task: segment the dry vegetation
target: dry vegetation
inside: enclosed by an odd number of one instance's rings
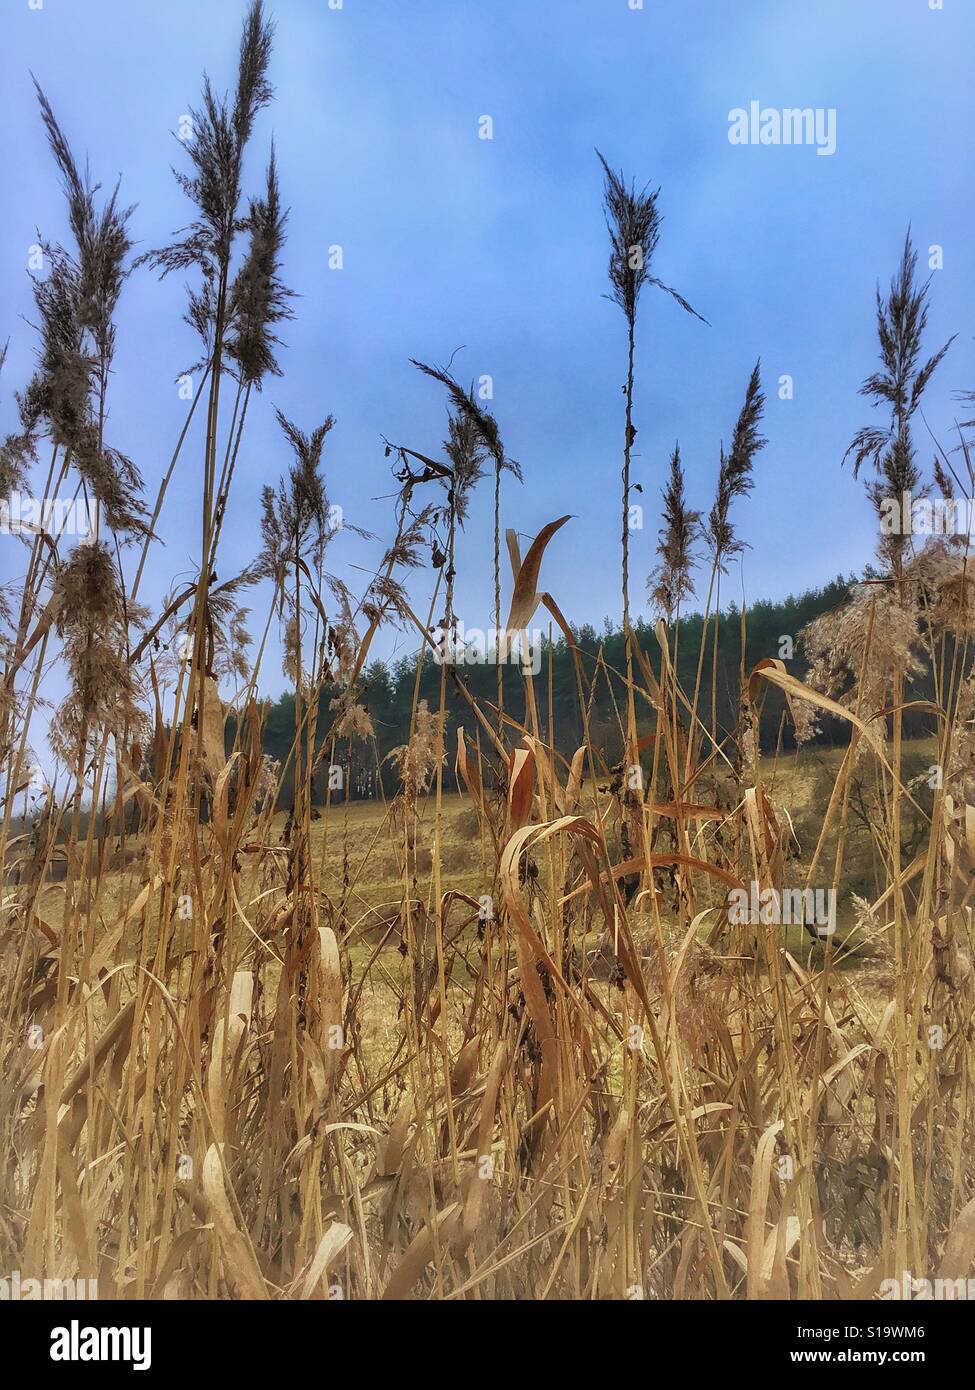
[[[37,283],[38,373],[20,398],[22,431],[2,447],[3,496],[38,472],[47,497],[67,489],[97,504],[98,538],[72,548],[41,530],[24,537],[25,575],[5,593],[0,963],[0,1270],[97,1279],[101,1297],[586,1299],[870,1296],[904,1269],[961,1279],[975,1258],[971,885],[975,863],[974,706],[966,542],[884,539],[881,570],[806,636],[815,676],[803,685],[775,657],[741,672],[738,726],[719,730],[702,658],[693,689],[679,687],[673,661],[701,544],[709,557],[706,611],[713,616],[736,540],[732,509],[750,490],[764,402],[756,366],[705,517],[688,508],[679,450],[671,461],[653,600],[662,616],[650,651],[630,631],[623,673],[582,660],[556,599],[540,587],[544,552],[568,518],[547,525],[525,555],[500,532],[505,475],[520,476],[494,421],[446,370],[422,369],[446,390],[451,422],[442,461],[390,442],[399,493],[393,542],[361,596],[326,568],[334,526],[322,466],[331,417],[309,432],[280,417],[291,467],[263,499],[262,549],[251,570],[219,585],[213,577],[227,497],[246,458],[245,421],[275,363],[276,329],[292,311],[276,268],[286,226],[272,157],[262,192],[244,205],[243,157],[268,88],[271,33],[258,2],[248,14],[232,101],[205,87],[181,183],[195,211],[185,238],[146,259],[196,279],[187,314],[201,336],[204,492],[198,576],[152,614],[138,604],[144,560],[165,517],[167,483],[190,451],[188,421],[150,512],[137,471],[106,439],[116,304],[131,269],[126,211],[81,175],[46,99],[41,108],[68,202],[73,245],[48,247],[49,273]],[[466,501],[483,476],[495,486],[495,625],[516,634],[544,604],[574,652],[584,740],[571,759],[557,753],[545,673],[525,676],[524,720],[473,696],[457,746],[443,747],[446,690],[464,691],[463,670],[440,664],[440,709],[415,700],[410,740],[385,769],[388,801],[311,806],[314,772],[371,747],[361,673],[378,629],[399,622],[431,651],[435,618],[449,631]],[[921,353],[927,303],[909,244],[889,295],[877,304],[882,365],[864,386],[883,420],[853,443],[874,499],[920,485],[910,424],[936,363]],[[633,348],[641,290],[655,287],[658,202],[605,167],[612,296],[625,315],[629,348],[623,445],[623,614],[629,618]],[[263,755],[257,660],[246,662],[241,594],[267,582],[298,701],[293,805],[278,809],[273,791],[285,772]],[[749,887],[839,889],[839,932],[732,918],[729,894]],[[758,748],[759,712],[769,686],[784,690],[798,738],[807,743],[822,710],[846,721],[851,741],[830,753]],[[44,790],[29,775],[50,662],[64,662],[70,692],[54,719],[59,777]],[[900,728],[911,680],[922,665],[934,677],[930,743],[910,750]],[[597,692],[610,692],[628,757],[612,766],[588,734]],[[406,587],[432,549],[435,592],[421,607]],[[938,486],[969,495],[953,471],[964,450],[937,463]],[[503,568],[513,577],[507,622],[500,622]],[[236,681],[232,724],[221,696]]]

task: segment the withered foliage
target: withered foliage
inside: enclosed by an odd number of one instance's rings
[[[694,593],[692,574],[695,564],[693,546],[700,530],[701,513],[687,507],[684,476],[679,445],[675,446],[670,462],[670,475],[663,492],[663,510],[664,526],[660,529],[657,551],[662,560],[647,581],[652,603],[670,621],[683,602]]]
[[[229,326],[226,348],[227,356],[235,363],[240,382],[260,388],[265,375],[282,375],[274,351],[280,342],[273,326],[294,315],[289,303],[293,295],[280,278],[279,269],[287,217],[281,206],[273,146],[266,176],[266,189],[263,197],[252,199],[243,228],[249,236],[247,254],[231,286],[228,312]]]
[[[34,298],[38,319],[38,366],[29,384],[19,396],[21,433],[7,437],[0,455],[1,482],[22,480],[24,468],[35,459],[38,435],[45,432],[53,445],[63,450],[92,496],[103,508],[105,524],[117,535],[143,532],[145,511],[141,498],[142,477],[132,460],[104,440],[107,385],[115,350],[116,332],[114,318],[120,294],[131,269],[128,258],[131,247],[128,225],[133,209],[119,206],[117,185],[99,210],[95,201],[100,187],[81,174],[46,96],[36,88],[50,147],[60,172],[73,240],[72,248],[41,240],[48,274],[34,277]]]
[[[923,341],[928,319],[930,279],[922,284],[917,281],[917,254],[908,231],[901,259],[886,296],[876,290],[876,320],[881,366],[861,383],[860,392],[874,407],[889,410],[889,422],[880,426],[865,426],[853,438],[843,460],[852,456],[854,477],[869,460],[874,466],[877,476],[866,481],[866,492],[880,517],[885,498],[901,499],[905,493],[920,495],[921,475],[916,460],[911,424],[931,378],[953,342],[954,336],[927,360],[923,360]],[[902,562],[908,543],[906,535],[882,530],[877,552],[884,563],[894,568]]]
[[[145,616],[126,607],[121,591],[114,558],[105,543],[78,544],[58,572],[55,584],[57,607],[56,625],[71,688],[51,723],[51,741],[56,753],[75,769],[81,759],[96,751],[108,734],[121,741],[144,736],[148,721],[141,703],[143,693],[140,680],[127,660],[128,624]]]
[[[627,183],[624,173],[614,171],[597,149],[604,174],[604,211],[611,244],[608,272],[614,300],[622,310],[631,326],[635,321],[638,303],[643,288],[648,285],[661,290],[672,297],[685,311],[706,322],[677,290],[667,285],[653,273],[653,260],[659,244],[662,219],[659,207],[660,188],[651,191],[648,186],[638,192],[634,183]]]
[[[177,270],[198,269],[203,276],[203,289],[191,295],[188,318],[208,343],[214,318],[221,275],[226,275],[235,236],[244,227],[239,215],[242,192],[243,158],[258,112],[270,102],[273,92],[268,76],[274,26],[264,16],[262,0],[254,0],[249,10],[241,38],[236,87],[232,104],[217,95],[208,77],[204,77],[201,105],[190,109],[191,138],[179,142],[194,169],[191,174],[173,171],[179,186],[195,206],[198,213],[182,237],[170,245],[146,254],[145,260],[165,275]]]
[[[445,760],[444,737],[444,717],[442,713],[430,711],[426,700],[421,700],[417,705],[412,732],[408,743],[392,750],[388,757],[398,769],[407,801],[415,801],[417,797],[427,791],[437,770]]]
[[[744,402],[733,432],[730,449],[726,453],[722,445],[716,496],[707,520],[706,533],[716,563],[722,568],[725,560],[743,549],[743,543],[738,538],[730,518],[731,503],[749,494],[754,486],[753,467],[755,455],[764,448],[767,440],[759,434],[759,426],[764,412],[765,398],[760,379],[760,363],[756,363],[749,379]]]
[[[248,9],[231,100],[205,86],[182,182],[197,212],[184,236],[150,258],[158,269],[200,272],[189,305],[209,370],[201,552],[152,620],[128,597],[125,541],[142,527],[136,474],[102,442],[116,303],[128,269],[127,215],[111,196],[99,211],[44,98],[41,111],[68,196],[72,248],[48,247],[49,274],[36,286],[41,350],[17,434],[0,451],[0,483],[24,478],[46,433],[66,474],[100,504],[100,536],[67,552],[35,535],[20,613],[0,640],[3,803],[0,821],[0,1266],[90,1279],[116,1298],[387,1299],[865,1298],[907,1263],[963,1281],[975,1260],[975,1131],[971,893],[975,859],[975,594],[959,536],[901,548],[805,632],[811,682],[780,658],[745,667],[748,613],[725,671],[739,669],[737,728],[717,729],[721,574],[741,549],[732,508],[751,492],[765,398],[755,366],[706,521],[689,504],[679,447],[671,455],[650,598],[671,622],[692,597],[696,544],[711,549],[712,571],[690,693],[662,623],[648,644],[626,623],[627,672],[613,668],[611,645],[578,642],[556,602],[543,553],[568,516],[545,524],[522,558],[513,525],[511,627],[520,630],[544,601],[570,652],[575,691],[557,688],[554,664],[519,684],[520,703],[486,700],[440,667],[441,706],[422,698],[423,662],[415,667],[409,739],[383,762],[376,738],[391,680],[370,646],[383,623],[400,622],[426,658],[436,593],[451,593],[457,534],[485,472],[494,471],[495,605],[499,612],[500,478],[512,471],[496,418],[446,370],[416,364],[448,391],[444,462],[395,445],[394,539],[356,587],[325,568],[341,519],[332,506],[331,416],[308,433],[279,411],[277,443],[290,465],[262,497],[260,557],[229,581],[216,573],[235,466],[256,467],[243,436],[248,402],[278,370],[276,328],[291,311],[279,270],[285,226],[273,149],[262,192],[243,211],[243,159],[257,113],[269,98],[270,27],[258,2]],[[856,468],[873,457],[883,485],[919,480],[908,424],[940,355],[921,366],[925,305],[909,247],[880,317],[882,367],[867,393],[892,409],[892,428],[858,438]],[[641,291],[655,279],[660,207],[603,164],[612,294],[630,326],[623,501],[625,606],[635,320]],[[296,720],[280,761],[264,753],[268,710],[250,662],[244,592],[259,581],[279,624]],[[789,758],[760,746],[766,691],[785,697],[801,743],[824,707],[859,739],[859,762],[843,748]],[[838,893],[836,938],[814,933],[802,901],[799,921],[732,914],[729,893],[747,884],[772,903],[800,885]],[[30,744],[52,660],[64,662],[69,693],[52,721],[59,786],[46,788]],[[923,703],[938,746],[906,749],[901,719],[925,662],[936,697]],[[943,453],[934,477],[945,498],[965,491]],[[711,729],[699,710],[704,658],[712,647]],[[220,682],[244,684],[230,712]],[[328,758],[328,798],[313,807]]]

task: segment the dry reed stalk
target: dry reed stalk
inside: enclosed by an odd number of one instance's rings
[[[65,559],[35,537],[5,659],[3,885],[0,914],[0,1264],[99,1279],[101,1292],[122,1297],[385,1298],[857,1297],[909,1266],[963,1279],[972,1269],[972,909],[975,820],[964,769],[974,703],[964,565],[897,550],[885,584],[809,636],[825,658],[821,684],[800,681],[774,658],[747,669],[744,609],[732,653],[741,688],[738,727],[718,730],[715,700],[721,564],[736,546],[728,507],[748,490],[762,404],[755,368],[708,521],[713,560],[692,689],[678,674],[695,513],[687,507],[673,456],[657,641],[645,651],[630,620],[626,526],[622,559],[624,671],[604,646],[590,662],[551,592],[539,591],[543,553],[567,517],[544,526],[523,559],[513,532],[509,630],[523,632],[544,603],[570,650],[581,741],[570,757],[558,735],[550,626],[546,678],[523,672],[523,720],[499,680],[497,702],[480,700],[445,663],[428,706],[422,681],[439,603],[452,624],[466,488],[494,461],[496,618],[500,620],[500,473],[510,467],[495,421],[444,371],[426,368],[450,393],[446,464],[399,446],[395,537],[359,600],[323,568],[329,532],[320,457],[328,424],[308,436],[280,417],[295,460],[281,487],[266,498],[263,552],[254,573],[211,581],[256,385],[275,369],[273,325],[288,312],[275,269],[283,226],[272,157],[263,193],[241,219],[241,157],[267,89],[270,31],[257,4],[246,21],[235,101],[227,106],[205,87],[193,237],[157,255],[159,268],[203,270],[190,309],[205,341],[207,396],[200,570],[130,642],[132,606],[153,537],[144,534],[133,584],[114,566],[120,610],[44,600]],[[877,891],[865,914],[893,944],[894,980],[874,991],[844,942],[790,939],[772,921],[733,923],[728,894],[754,881],[764,892],[845,880],[858,768],[877,786]],[[375,745],[359,696],[372,638],[394,616],[419,640],[408,740],[387,770],[396,790],[361,840],[349,796],[312,806],[317,768]],[[30,827],[15,816],[51,656],[63,640],[79,672],[109,630],[131,654],[154,718],[137,739],[139,714],[81,699],[78,746]],[[816,709],[852,732],[800,863],[786,860],[785,815],[758,740],[768,691],[781,693],[798,731]],[[622,501],[630,498],[636,300],[627,230],[638,213],[654,247],[654,204],[607,170],[615,289],[629,328]],[[285,621],[296,700],[294,739],[281,768],[266,766],[258,679],[274,618]],[[915,665],[924,655],[938,668],[931,712],[946,778],[927,813],[911,778],[903,714]],[[255,663],[243,673],[228,741],[219,665],[241,586],[260,572],[274,589]],[[450,861],[448,694],[458,695],[455,776],[477,819],[460,888]],[[908,410],[932,370],[917,354],[891,431],[866,440],[894,479],[905,477]],[[370,871],[388,853],[399,886],[376,941],[362,941]],[[399,582],[436,536],[444,543],[423,622]],[[918,340],[924,321],[907,250],[890,309]],[[153,652],[170,621],[193,640],[168,689]],[[101,539],[136,526],[102,476]],[[46,474],[67,484],[77,440],[57,438]],[[639,796],[624,798],[619,776],[626,764],[649,764]],[[188,435],[191,410],[157,494],[152,531]],[[104,422],[105,332],[89,408]],[[284,830],[273,814],[287,776],[295,790]],[[708,650],[712,660],[710,722],[700,709]],[[921,846],[904,853],[906,823],[920,816]],[[892,632],[902,646],[896,661],[877,658]],[[926,1046],[929,1018],[943,1031],[942,1048]],[[124,777],[109,815],[111,767]],[[412,511],[419,488],[438,499]]]

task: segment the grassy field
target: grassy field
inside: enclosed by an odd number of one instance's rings
[[[718,455],[711,507],[690,506],[679,446],[664,471],[655,569],[639,577],[630,527],[640,294],[669,289],[651,270],[662,222],[658,194],[602,164],[609,290],[620,334],[620,531],[584,539],[594,565],[620,567],[620,657],[581,647],[554,590],[547,550],[572,517],[553,517],[527,545],[514,524],[511,481],[522,476],[485,404],[446,370],[416,361],[417,381],[447,404],[447,433],[437,457],[380,435],[394,490],[382,557],[335,573],[329,549],[341,525],[326,488],[325,450],[333,416],[275,417],[285,471],[261,492],[259,553],[229,574],[221,535],[235,479],[261,457],[249,453],[248,412],[259,411],[292,295],[280,278],[286,219],[273,153],[256,188],[248,185],[255,120],[269,101],[273,28],[256,0],[243,25],[236,88],[223,98],[206,82],[178,185],[192,219],[178,240],[134,259],[125,207],[81,170],[43,92],[40,113],[67,204],[70,246],[45,246],[50,274],[36,281],[37,373],[18,396],[21,429],[0,448],[0,497],[19,487],[94,497],[97,533],[70,547],[42,531],[20,534],[25,570],[1,594],[0,1267],[35,1277],[97,1279],[100,1296],[139,1299],[871,1299],[909,1270],[962,1280],[975,1268],[975,995],[971,936],[975,873],[975,610],[965,537],[907,538],[879,528],[884,494],[921,487],[912,420],[942,355],[925,346],[928,294],[910,238],[877,313],[879,365],[861,389],[879,409],[850,446],[878,515],[877,563],[794,636],[805,662],[772,653],[747,662],[748,609],[719,616],[721,585],[743,550],[736,519],[752,491],[766,402],[758,363]],[[149,267],[193,280],[185,315],[204,343],[198,388],[153,495],[110,440],[116,305],[127,279]],[[476,696],[449,647],[469,501],[478,486],[493,496],[493,562],[472,575],[501,640]],[[373,642],[385,626],[419,651],[403,744],[381,754],[369,702]],[[514,706],[501,674],[520,638],[542,619],[560,633],[574,704],[558,728],[552,669],[507,665],[520,695]],[[200,536],[195,570],[150,604],[140,586],[165,528]],[[267,651],[277,631],[295,737],[268,755]],[[326,759],[388,788],[388,801],[316,805]],[[173,520],[170,480],[190,466],[202,477],[201,516]],[[975,486],[965,439],[935,465],[933,487]],[[34,758],[46,736],[56,771],[47,781]],[[634,627],[637,594],[647,596],[654,624]],[[846,738],[828,751],[819,743],[821,719]],[[905,711],[931,734],[908,742]],[[699,603],[690,661],[686,613]],[[464,718],[448,724],[448,690]]]

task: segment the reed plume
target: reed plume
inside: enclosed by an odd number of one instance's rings
[[[684,601],[695,593],[692,572],[696,565],[692,548],[700,530],[701,513],[688,507],[686,502],[684,473],[678,443],[671,454],[669,479],[662,493],[664,526],[660,530],[657,551],[662,560],[646,582],[652,601],[670,623]]]
[[[926,388],[954,340],[954,335],[928,359],[922,361],[923,340],[928,321],[930,278],[922,284],[917,281],[917,252],[907,231],[899,265],[885,297],[876,289],[876,323],[882,366],[864,380],[859,391],[876,408],[888,409],[891,417],[886,425],[866,426],[857,432],[844,454],[844,461],[852,456],[854,477],[858,477],[864,464],[871,461],[878,476],[866,482],[867,495],[881,517],[886,498],[900,500],[908,493],[917,494],[921,482],[910,422],[920,406]],[[895,573],[902,564],[909,543],[905,534],[883,530],[878,545],[878,555]]]
[[[614,172],[597,149],[604,176],[603,205],[611,246],[608,270],[612,299],[621,309],[626,319],[628,340],[625,398],[625,434],[622,479],[622,590],[624,631],[630,627],[629,600],[629,525],[631,452],[637,431],[633,423],[634,361],[637,311],[642,290],[649,285],[669,295],[688,313],[706,322],[677,290],[667,285],[653,273],[653,265],[661,234],[660,189],[650,190],[648,185],[639,193],[633,183],[628,184],[622,172]]]

